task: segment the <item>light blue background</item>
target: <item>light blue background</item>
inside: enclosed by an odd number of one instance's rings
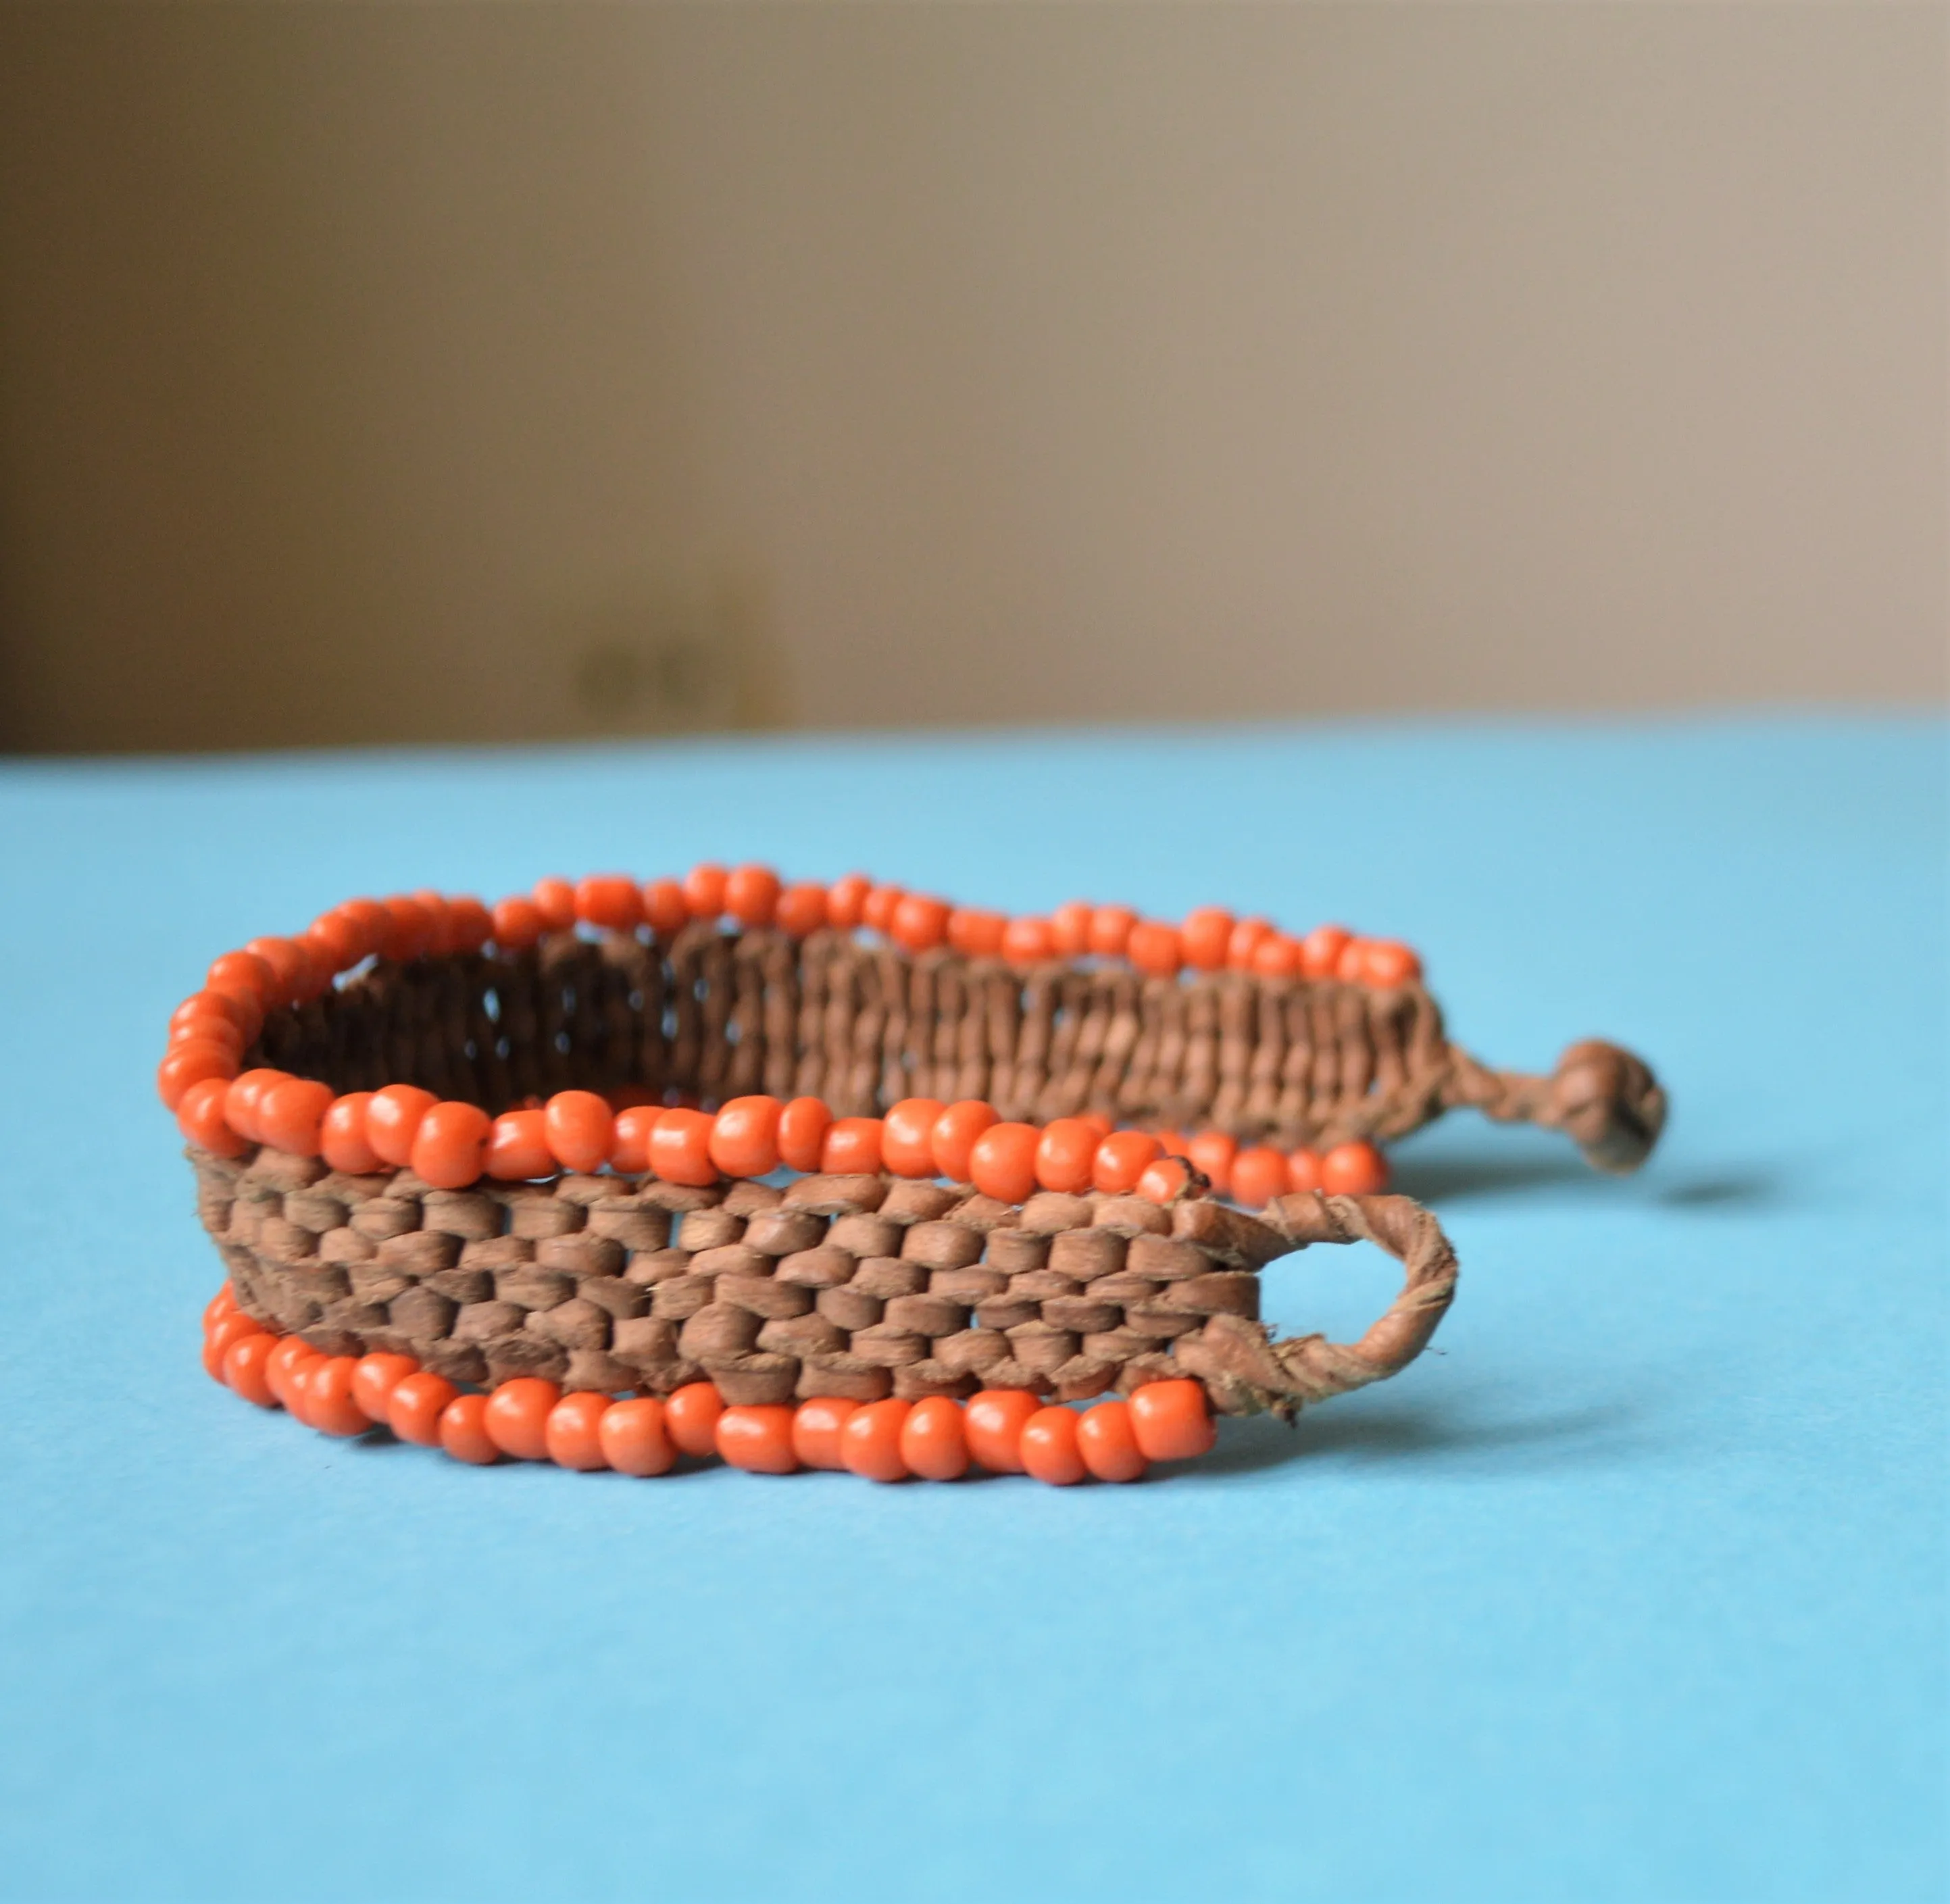
[[[0,1181],[5,1214],[3,1895],[145,1899],[1929,1899],[1945,1895],[1945,744],[1933,723],[1758,721],[1699,725],[785,740],[643,750],[8,767],[0,775]],[[473,1471],[407,1447],[342,1444],[238,1403],[200,1372],[197,1313],[220,1279],[151,1077],[168,1011],[216,952],[350,895],[428,884],[495,896],[552,871],[676,871],[702,857],[767,859],[797,877],[866,870],[1016,911],[1082,894],[1170,915],[1211,899],[1304,926],[1329,915],[1419,944],[1458,1038],[1494,1061],[1543,1067],[1572,1037],[1602,1032],[1648,1055],[1674,1098],[1666,1145],[1640,1177],[1596,1179],[1556,1139],[1455,1120],[1403,1147],[1400,1173],[1451,1226],[1465,1275],[1437,1355],[1300,1425],[1229,1424],[1216,1457],[1134,1489],[905,1486],[706,1471],[650,1483],[531,1468]],[[1374,1253],[1317,1250],[1269,1273],[1269,1313],[1287,1327],[1358,1328],[1392,1291]]]

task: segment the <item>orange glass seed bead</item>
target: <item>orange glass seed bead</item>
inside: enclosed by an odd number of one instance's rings
[[[980,1466],[994,1473],[1023,1473],[1020,1444],[1023,1426],[1042,1405],[1037,1397],[1025,1390],[984,1390],[970,1399],[964,1411],[964,1429],[970,1454]]]
[[[826,887],[817,883],[800,881],[787,888],[779,896],[775,917],[777,927],[794,939],[802,939],[823,928],[827,923],[827,896]]]
[[[646,883],[641,890],[642,910],[644,920],[658,939],[667,940],[673,937],[690,922],[690,911],[682,883],[667,877]]]
[[[946,1108],[940,1101],[926,1098],[912,1098],[900,1101],[889,1108],[883,1121],[882,1155],[884,1168],[896,1174],[911,1178],[929,1178],[936,1174],[933,1145],[933,1130]]]
[[[366,935],[351,918],[337,911],[326,913],[313,921],[301,937],[315,960],[333,974],[351,968],[371,949]]]
[[[947,941],[952,949],[967,958],[993,958],[1001,953],[1008,921],[1005,914],[988,909],[957,907],[949,913],[947,927]]]
[[[1114,1483],[1126,1483],[1141,1479],[1148,1469],[1147,1458],[1138,1444],[1127,1401],[1115,1400],[1100,1403],[1084,1411],[1077,1423],[1077,1450],[1091,1474],[1098,1479]]]
[[[1058,958],[1076,958],[1084,955],[1090,950],[1089,939],[1095,907],[1087,901],[1073,900],[1058,906],[1049,917],[1052,951]]]
[[[605,1099],[593,1092],[572,1089],[554,1093],[544,1108],[544,1127],[550,1151],[565,1170],[586,1174],[598,1170],[608,1160],[615,1141],[614,1116]]]
[[[203,1326],[206,1332],[222,1317],[238,1312],[238,1307],[232,1285],[227,1280],[205,1307],[202,1316]]]
[[[1272,935],[1273,929],[1270,921],[1259,916],[1238,921],[1229,936],[1226,963],[1232,970],[1251,970],[1254,951],[1262,940]]]
[[[1167,978],[1176,977],[1182,964],[1182,949],[1179,932],[1176,927],[1161,922],[1141,921],[1130,930],[1125,954],[1132,966],[1148,976]]]
[[[949,1105],[936,1120],[930,1136],[936,1173],[958,1183],[970,1182],[972,1148],[982,1133],[999,1121],[999,1114],[991,1104],[980,1099],[964,1099]]]
[[[1055,1119],[1043,1127],[1034,1151],[1033,1164],[1036,1183],[1044,1189],[1077,1195],[1091,1188],[1095,1160],[1101,1135],[1093,1120],[1071,1117]]]
[[[1235,920],[1231,912],[1214,906],[1197,908],[1187,915],[1179,929],[1184,962],[1197,971],[1211,971],[1222,969],[1226,963]]]
[[[459,1393],[453,1383],[429,1371],[422,1370],[404,1376],[392,1387],[388,1398],[386,1422],[394,1434],[403,1441],[420,1446],[440,1446],[441,1416]]]
[[[450,902],[443,895],[429,889],[416,890],[409,896],[425,911],[430,924],[423,952],[428,955],[441,955],[454,949]]]
[[[278,936],[262,936],[248,942],[244,949],[262,959],[272,971],[273,995],[288,1002],[305,1002],[322,994],[327,977],[300,941]]]
[[[264,1332],[263,1325],[240,1310],[221,1317],[205,1331],[202,1360],[205,1372],[218,1382],[223,1380],[223,1363],[225,1353],[233,1343],[247,1335]]]
[[[500,1451],[513,1458],[539,1461],[548,1458],[546,1430],[548,1416],[562,1393],[558,1384],[540,1377],[517,1377],[498,1385],[489,1396],[482,1421],[487,1432]]]
[[[1091,1186],[1106,1194],[1123,1195],[1135,1190],[1148,1167],[1162,1154],[1160,1142],[1152,1133],[1135,1131],[1114,1132],[1099,1142],[1093,1155]]]
[[[615,1135],[609,1159],[612,1169],[629,1175],[642,1175],[649,1170],[649,1148],[651,1133],[662,1112],[659,1105],[652,1104],[625,1107],[616,1113],[614,1121]]]
[[[478,952],[494,937],[493,918],[483,902],[472,896],[459,896],[448,899],[444,948],[450,953],[472,954]]]
[[[1111,1134],[1114,1127],[1114,1121],[1109,1116],[1100,1112],[1090,1111],[1076,1114],[1076,1121],[1089,1127],[1094,1134],[1095,1140],[1100,1142]]]
[[[568,880],[555,877],[547,877],[537,881],[530,895],[547,931],[558,933],[572,931],[577,921],[576,889]]]
[[[902,1426],[898,1446],[899,1457],[909,1471],[922,1479],[940,1482],[958,1480],[966,1473],[971,1463],[960,1406],[948,1397],[932,1397],[914,1402]]]
[[[1054,935],[1048,919],[1034,916],[1009,919],[1004,930],[1000,949],[1001,957],[1011,964],[1024,966],[1045,962],[1054,956]]]
[[[821,1169],[826,1173],[872,1174],[883,1168],[883,1120],[874,1117],[849,1117],[835,1120],[827,1129],[821,1148]]]
[[[322,1124],[335,1099],[332,1087],[321,1081],[292,1077],[266,1089],[257,1101],[256,1121],[262,1142],[279,1151],[302,1157],[317,1156],[322,1147]]]
[[[366,1133],[366,1115],[372,1093],[362,1092],[338,1096],[333,1100],[320,1122],[319,1153],[332,1170],[353,1175],[369,1173],[378,1169],[382,1161],[371,1148]]]
[[[679,1451],[701,1459],[716,1452],[715,1425],[725,1406],[715,1385],[706,1381],[681,1385],[665,1401],[665,1425],[671,1441]]]
[[[635,880],[621,874],[597,874],[585,877],[577,883],[575,892],[575,912],[578,921],[601,930],[618,932],[633,932],[642,920],[641,895]]]
[[[351,1384],[353,1396],[372,1423],[388,1426],[391,1394],[400,1381],[419,1371],[419,1363],[415,1357],[403,1354],[375,1351],[358,1359]]]
[[[763,927],[774,923],[781,892],[781,883],[776,872],[760,865],[743,865],[727,877],[724,908],[741,925],[749,928]]]
[[[1311,980],[1323,980],[1336,976],[1342,953],[1351,936],[1347,929],[1335,924],[1323,924],[1312,930],[1301,939],[1301,975]]]
[[[267,1359],[266,1371],[266,1384],[276,1399],[288,1408],[292,1407],[286,1390],[290,1376],[299,1365],[308,1360],[323,1359],[320,1353],[297,1335],[289,1335],[281,1338]]]
[[[548,1139],[546,1111],[537,1108],[506,1111],[493,1121],[483,1157],[484,1174],[498,1181],[528,1181],[554,1176],[559,1164]]]
[[[1093,908],[1087,949],[1094,955],[1106,958],[1122,958],[1126,954],[1130,933],[1139,922],[1138,915],[1131,908],[1118,905],[1106,905]]]
[[[892,1398],[861,1406],[849,1417],[839,1436],[843,1460],[848,1471],[863,1478],[884,1482],[893,1482],[908,1478],[910,1471],[901,1453],[902,1434],[914,1404],[905,1400]]]
[[[1386,1190],[1390,1178],[1389,1166],[1380,1150],[1370,1142],[1359,1140],[1335,1145],[1324,1153],[1320,1163],[1321,1188],[1329,1195],[1360,1195],[1378,1194]]]
[[[544,1444],[547,1458],[558,1466],[580,1471],[595,1471],[609,1466],[600,1438],[601,1419],[612,1404],[609,1395],[593,1391],[577,1391],[562,1395],[547,1415],[544,1425]]]
[[[1368,942],[1357,936],[1350,938],[1343,947],[1332,975],[1342,983],[1356,984],[1366,983],[1366,956]]]
[[[1231,1189],[1232,1165],[1238,1148],[1237,1140],[1226,1132],[1206,1132],[1193,1139],[1187,1148],[1191,1163],[1208,1179],[1214,1192],[1224,1195]]]
[[[389,922],[379,950],[383,958],[403,964],[422,957],[431,949],[439,928],[435,912],[421,900],[410,895],[394,895],[382,902]]]
[[[653,1173],[666,1181],[698,1188],[717,1182],[718,1170],[710,1156],[710,1143],[713,1120],[708,1114],[688,1108],[665,1110],[650,1132],[648,1158]]]
[[[410,1163],[413,1143],[421,1121],[438,1101],[432,1092],[411,1085],[393,1084],[372,1093],[366,1110],[366,1142],[382,1163],[403,1168]]]
[[[418,1125],[409,1159],[410,1167],[429,1184],[439,1189],[459,1189],[476,1183],[482,1174],[486,1151],[494,1122],[478,1105],[458,1101],[440,1102],[427,1111]]]
[[[1194,1458],[1208,1451],[1216,1441],[1216,1432],[1206,1391],[1199,1382],[1188,1379],[1172,1379],[1144,1385],[1129,1398],[1130,1423],[1137,1446],[1149,1460],[1171,1460]]]
[[[693,868],[684,879],[682,890],[693,919],[710,921],[720,918],[724,912],[729,874],[724,867],[714,862],[703,862]]]
[[[828,887],[827,899],[827,923],[834,929],[851,931],[863,924],[866,901],[873,889],[873,882],[864,874],[855,873],[846,875]]]
[[[279,1339],[260,1329],[236,1338],[230,1343],[223,1356],[222,1373],[224,1382],[240,1396],[262,1409],[276,1406],[276,1400],[268,1385],[266,1373],[269,1358]]]
[[[275,980],[270,966],[257,955],[241,950],[223,954],[208,968],[204,989],[232,993],[256,999],[260,1005],[269,1002],[275,993]]]
[[[1279,980],[1291,979],[1300,974],[1302,965],[1301,943],[1287,934],[1275,932],[1260,940],[1253,952],[1250,970],[1262,977]]]
[[[1233,1160],[1231,1173],[1231,1193],[1235,1201],[1250,1209],[1262,1208],[1274,1198],[1285,1194],[1288,1188],[1288,1160],[1283,1154],[1269,1147],[1257,1146],[1240,1151]]]
[[[803,1172],[816,1172],[820,1167],[826,1131],[832,1122],[831,1113],[821,1098],[802,1096],[792,1100],[783,1107],[779,1122],[778,1142],[781,1161],[789,1168]]]
[[[1317,1192],[1322,1189],[1322,1160],[1316,1151],[1302,1146],[1288,1155],[1288,1190],[1293,1193]]]
[[[501,1458],[501,1450],[488,1429],[486,1418],[490,1398],[478,1394],[464,1394],[457,1395],[445,1406],[438,1420],[438,1444],[450,1457],[474,1465],[492,1465]]]
[[[157,1067],[156,1079],[158,1095],[166,1108],[175,1111],[192,1086],[214,1079],[227,1084],[238,1075],[238,1052],[232,1042],[200,1038],[172,1044]]]
[[[248,1148],[248,1141],[233,1130],[227,1121],[226,1108],[229,1085],[221,1077],[210,1077],[192,1086],[185,1091],[176,1107],[178,1127],[187,1140],[218,1156],[235,1157]]]
[[[257,1120],[258,1107],[263,1095],[274,1086],[286,1080],[290,1074],[274,1068],[259,1067],[243,1073],[231,1082],[226,1093],[225,1114],[232,1130],[254,1142],[262,1142]]]
[[[303,1418],[307,1425],[332,1436],[349,1439],[368,1432],[372,1423],[354,1395],[352,1385],[358,1362],[351,1356],[328,1357],[310,1370],[306,1379]]]
[[[1420,979],[1422,968],[1419,955],[1406,945],[1393,940],[1372,940],[1366,943],[1363,967],[1364,982],[1379,988],[1391,989],[1410,984]]]
[[[1089,1471],[1079,1446],[1078,1415],[1067,1406],[1056,1405],[1039,1408],[1023,1426],[1019,1448],[1023,1471],[1036,1479],[1054,1485],[1073,1485],[1086,1479]]]
[[[172,1013],[168,1025],[173,1040],[179,1032],[188,1033],[193,1026],[198,1028],[195,1035],[234,1037],[241,1042],[247,1036],[247,1027],[254,1023],[254,1016],[236,995],[201,989],[182,1001]]]
[[[775,1098],[760,1095],[733,1098],[721,1106],[716,1115],[709,1144],[709,1154],[715,1169],[728,1176],[761,1178],[780,1167],[778,1130],[783,1108]]]
[[[1037,1189],[1036,1158],[1042,1133],[1026,1123],[993,1123],[977,1138],[970,1151],[969,1179],[982,1194],[1005,1203],[1018,1204],[1026,1201]]]
[[[793,1409],[789,1406],[777,1404],[740,1404],[726,1407],[715,1423],[715,1450],[727,1463],[747,1472],[780,1475],[794,1472],[799,1465],[793,1446]]]
[[[798,1461],[805,1467],[827,1470],[844,1470],[840,1437],[846,1422],[861,1404],[854,1401],[836,1398],[817,1398],[802,1402],[793,1413],[793,1447]]]
[[[950,908],[945,902],[929,896],[911,893],[904,895],[894,908],[888,927],[889,937],[911,953],[918,954],[941,945],[945,940]]]
[[[545,928],[545,921],[532,899],[514,895],[498,901],[491,911],[491,936],[496,946],[504,952],[519,952],[536,945]]]
[[[665,1404],[658,1397],[638,1397],[613,1403],[601,1416],[598,1432],[600,1445],[606,1463],[615,1471],[642,1479],[665,1473],[674,1463],[677,1454],[665,1426]]]
[[[1168,1151],[1144,1169],[1136,1186],[1137,1194],[1161,1205],[1169,1205],[1185,1192],[1190,1182],[1187,1165],[1182,1156]]]

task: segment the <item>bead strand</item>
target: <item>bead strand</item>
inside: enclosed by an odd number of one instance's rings
[[[349,1438],[378,1428],[476,1466],[512,1458],[649,1477],[668,1472],[680,1455],[718,1458],[749,1472],[785,1475],[803,1469],[843,1470],[877,1482],[960,1479],[973,1466],[1064,1485],[1092,1479],[1120,1483],[1142,1479],[1151,1462],[1192,1459],[1212,1447],[1216,1432],[1204,1387],[1188,1378],[1161,1380],[1079,1410],[1017,1390],[984,1390],[964,1404],[949,1397],[865,1402],[823,1397],[790,1405],[726,1404],[712,1382],[688,1383],[663,1398],[570,1390],[542,1377],[515,1377],[485,1392],[466,1391],[403,1354],[376,1351],[360,1357],[327,1356],[294,1335],[282,1335],[241,1311],[227,1282],[204,1312],[204,1367],[215,1379],[261,1408],[282,1407],[319,1432]]]

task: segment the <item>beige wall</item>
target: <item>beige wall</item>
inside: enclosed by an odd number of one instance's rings
[[[792,719],[818,725],[1941,697],[1946,619],[1946,11],[1939,5],[18,6],[0,13],[0,595],[8,741],[37,748],[167,746],[585,732]]]

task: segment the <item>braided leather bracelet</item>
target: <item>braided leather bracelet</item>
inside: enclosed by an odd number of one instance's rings
[[[775,1472],[800,1464],[949,1477],[969,1463],[1055,1479],[1123,1479],[1210,1444],[1210,1413],[1294,1410],[1394,1373],[1421,1351],[1452,1295],[1456,1264],[1434,1218],[1405,1198],[1388,1196],[1377,1145],[1458,1104],[1568,1129],[1601,1167],[1632,1168],[1656,1139],[1665,1101],[1643,1064],[1609,1045],[1575,1045],[1549,1080],[1491,1071],[1448,1043],[1412,952],[1329,927],[1299,939],[1207,908],[1172,927],[1101,906],[1015,921],[855,879],[785,888],[765,869],[701,868],[678,881],[551,880],[494,908],[428,895],[339,906],[302,934],[225,955],[175,1015],[158,1084],[190,1141],[202,1217],[231,1273],[207,1317],[206,1366],[244,1395],[341,1434],[380,1424],[469,1460],[508,1454],[653,1473],[687,1452]],[[1259,1267],[1310,1242],[1375,1241],[1404,1264],[1403,1292],[1358,1345],[1273,1341],[1257,1318]]]

